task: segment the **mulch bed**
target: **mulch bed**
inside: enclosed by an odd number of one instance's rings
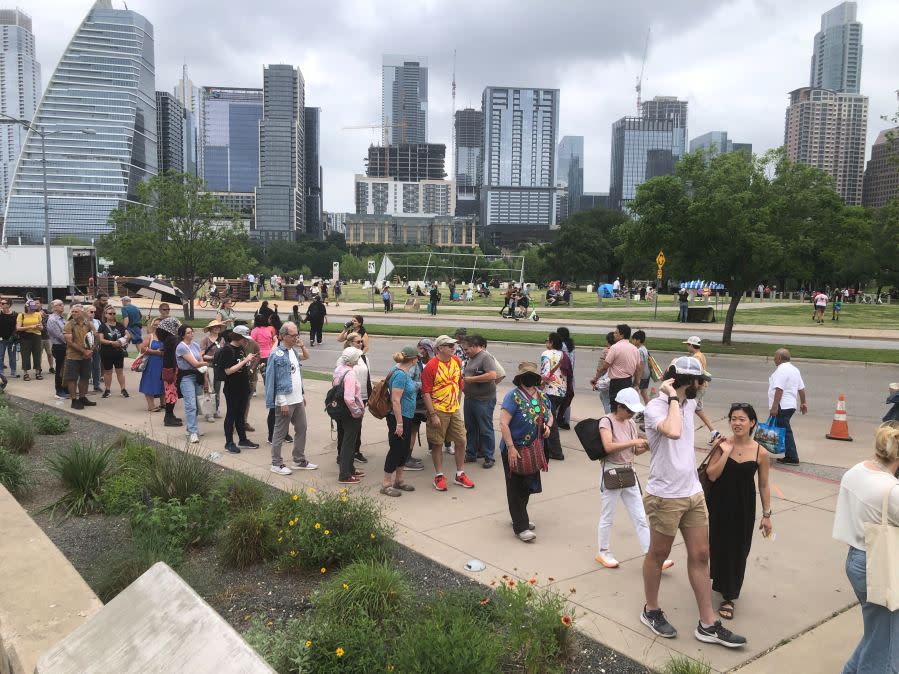
[[[96,514],[84,517],[52,517],[45,509],[62,495],[62,488],[46,466],[45,457],[65,447],[75,438],[101,444],[113,442],[122,433],[114,427],[69,413],[65,410],[10,396],[10,406],[26,420],[36,411],[48,411],[65,416],[70,420],[69,430],[60,436],[36,436],[35,446],[28,455],[32,462],[32,490],[19,499],[20,503],[92,587],[97,569],[105,558],[129,543],[130,535],[127,517]],[[298,616],[310,608],[309,597],[322,580],[319,574],[282,574],[263,564],[240,570],[226,568],[221,564],[218,548],[212,547],[191,550],[179,573],[214,609],[238,631],[244,631],[255,618],[278,622]],[[405,570],[415,591],[421,596],[464,587],[483,588],[480,584],[401,545],[396,545],[392,553],[395,564]],[[592,672],[629,674],[649,672],[645,667],[576,631],[572,656],[564,669],[568,673]]]

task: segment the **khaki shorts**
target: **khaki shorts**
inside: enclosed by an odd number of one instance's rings
[[[677,498],[664,498],[645,493],[643,500],[644,507],[649,525],[653,530],[664,535],[674,537],[679,529],[703,527],[708,527],[708,514],[703,491],[689,497]]]
[[[432,447],[438,446],[442,448],[447,440],[448,441],[455,443],[457,451],[464,450],[466,442],[466,435],[461,408],[452,413],[435,411],[440,420],[440,427],[433,425],[429,419],[426,425],[426,432],[428,444]]]

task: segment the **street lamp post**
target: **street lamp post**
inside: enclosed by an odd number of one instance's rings
[[[53,296],[51,254],[47,174],[46,151],[46,136],[60,133],[60,130],[52,131],[42,131],[35,125],[29,122],[0,113],[0,122],[17,123],[39,136],[41,144],[41,154],[44,230],[44,241],[46,261],[46,271],[47,275],[46,286],[47,295],[46,300],[48,305],[52,302]],[[92,129],[82,128],[72,130],[83,134],[92,134],[97,133]]]

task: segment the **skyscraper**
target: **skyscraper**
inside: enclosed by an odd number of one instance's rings
[[[259,89],[212,87],[201,87],[199,98],[198,173],[205,181],[209,191],[253,193],[259,181],[259,123],[263,115],[263,91]]]
[[[611,208],[624,209],[634,197],[638,186],[652,177],[672,174],[676,163],[686,151],[687,127],[687,101],[679,101],[676,97],[662,96],[643,102],[640,117],[624,117],[614,123],[612,129],[612,141],[609,203]]]
[[[871,156],[864,174],[862,205],[871,208],[878,208],[883,206],[889,201],[899,195],[899,141],[894,140],[899,133],[899,126],[889,130],[881,131],[872,147]]]
[[[174,96],[168,92],[156,91],[157,120],[157,164],[159,175],[167,171],[184,172],[184,139],[186,111],[180,101]]]
[[[583,136],[564,136],[559,143],[556,168],[556,184],[566,187],[567,201],[565,205],[566,214],[558,218],[559,222],[568,216],[577,213],[580,209],[580,201],[583,191],[584,141]]]
[[[321,109],[317,107],[306,107],[304,123],[305,154],[304,158],[305,174],[306,205],[305,210],[305,233],[319,237],[323,235],[322,171],[320,160],[320,117]]]
[[[481,226],[506,232],[548,229],[555,224],[554,174],[559,110],[559,89],[532,88],[488,87],[483,91],[482,104],[485,126],[483,184],[481,192]]]
[[[279,64],[264,66],[263,116],[259,126],[259,182],[256,191],[256,237],[268,240],[276,239],[293,240],[298,232],[305,233],[305,141],[304,137],[305,105],[304,79],[299,68],[288,65]]]
[[[109,232],[108,215],[124,202],[134,198],[137,185],[157,173],[155,86],[153,27],[145,18],[133,10],[113,9],[111,0],[97,0],[66,48],[35,113],[33,124],[47,132],[46,141],[51,239],[68,235],[86,240]],[[5,238],[21,237],[24,242],[40,243],[44,236],[44,220],[40,137],[29,131],[12,183],[6,211]]]
[[[0,113],[26,121],[31,121],[40,97],[41,72],[39,63],[35,59],[35,40],[32,30],[32,19],[19,9],[11,10],[0,10]],[[22,125],[3,123],[0,127],[0,208],[5,206],[9,188],[19,156],[25,141],[27,131]]]
[[[752,145],[748,143],[737,143],[730,140],[726,131],[712,131],[701,135],[691,140],[689,146],[689,151],[692,152],[699,150],[703,150],[706,154],[707,159],[710,160],[720,154],[724,154],[732,152],[744,152],[751,156],[752,152]]]
[[[390,145],[412,143],[427,143],[428,75],[427,59],[422,57],[384,54],[382,65],[382,123],[385,127],[386,143]]]
[[[183,154],[184,158],[184,166],[183,171],[192,175],[198,175],[199,153],[198,149],[199,115],[200,106],[198,89],[189,78],[186,64],[184,63],[182,77],[174,88],[173,93],[175,97],[182,105],[184,109],[184,128],[183,132],[184,148]]]
[[[862,55],[862,24],[856,19],[857,9],[857,2],[844,2],[822,15],[821,22],[821,30],[815,35],[809,85],[812,88],[830,89],[839,92],[859,94],[860,90]]]
[[[478,202],[480,189],[483,179],[482,173],[483,169],[484,119],[483,111],[471,108],[455,111],[455,176],[457,194],[456,203],[456,215],[475,215],[480,211]]]

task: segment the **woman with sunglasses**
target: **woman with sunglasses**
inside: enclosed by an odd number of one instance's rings
[[[108,398],[111,394],[112,373],[114,368],[122,396],[128,398],[129,394],[125,387],[125,380],[123,371],[125,351],[130,340],[130,336],[123,324],[117,321],[115,308],[106,305],[99,330],[99,351],[103,371],[104,391],[101,398]]]
[[[772,532],[768,453],[753,438],[759,420],[753,406],[747,403],[733,403],[728,414],[732,437],[719,436],[712,449],[706,472],[711,485],[706,495],[709,518],[710,574],[713,580],[713,589],[721,594],[723,599],[719,607],[719,616],[732,620],[744,579],[747,558],[751,547],[756,515],[756,473],[763,512],[759,528],[767,538]]]

